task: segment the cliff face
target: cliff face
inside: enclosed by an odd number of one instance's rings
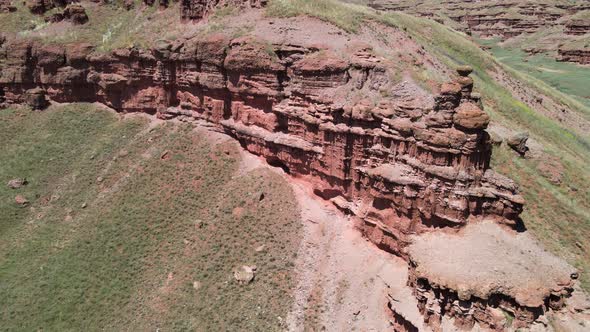
[[[52,100],[59,102],[101,102],[121,112],[149,112],[162,118],[205,119],[238,139],[249,151],[266,157],[271,164],[281,165],[294,175],[308,177],[317,193],[363,220],[363,229],[374,242],[402,255],[408,234],[419,233],[438,227],[458,227],[474,219],[492,219],[515,226],[523,203],[514,183],[489,169],[490,145],[485,128],[490,119],[479,107],[477,98],[471,95],[472,81],[467,75],[443,85],[440,95],[432,97],[410,82],[398,83],[382,93],[392,93],[375,103],[365,98],[354,105],[346,104],[344,96],[359,91],[379,91],[390,84],[385,60],[372,55],[370,48],[360,48],[347,60],[330,52],[289,45],[270,46],[248,39],[227,40],[219,36],[165,44],[149,52],[133,49],[122,49],[107,55],[94,54],[88,44],[65,47],[43,46],[24,41],[7,42],[4,47],[2,72],[0,82],[6,104],[38,100],[39,88]]]

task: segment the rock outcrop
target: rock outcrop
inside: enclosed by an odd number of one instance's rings
[[[17,8],[13,5],[11,0],[0,0],[0,13],[5,13],[12,12],[16,11]]]
[[[70,0],[30,0],[26,2],[26,5],[29,9],[31,13],[41,15],[54,8],[64,8],[69,4],[76,1]]]
[[[559,310],[565,305],[565,299],[571,295],[577,275],[576,270],[558,258],[541,249],[525,232],[515,236],[504,231],[495,224],[488,222],[467,225],[459,234],[431,233],[416,237],[410,247],[410,270],[409,283],[413,288],[419,303],[419,308],[434,329],[439,330],[442,315],[454,318],[455,325],[465,329],[471,329],[476,322],[493,330],[501,330],[507,326],[516,329],[529,326],[550,309]],[[471,252],[478,252],[475,256]]]
[[[80,25],[86,23],[89,19],[83,6],[78,4],[70,4],[65,8],[63,12],[59,12],[52,15],[46,18],[46,21],[53,23],[63,21],[68,21],[74,24]]]
[[[511,0],[472,1],[468,0],[440,1],[435,2],[427,1],[392,0],[370,0],[369,5],[374,8],[387,11],[403,11],[423,17],[440,19],[445,16],[460,24],[464,31],[471,33],[476,33],[482,36],[500,36],[504,38],[510,38],[525,33],[530,33],[556,26],[562,27],[567,31],[575,31],[575,34],[583,34],[589,30],[583,30],[586,24],[577,24],[582,21],[571,21],[566,19],[575,14],[589,8],[581,2],[577,4],[573,2],[558,2],[552,3],[548,2]]]
[[[213,9],[224,6],[242,7],[253,8],[260,8],[266,5],[267,0],[181,0],[181,18],[187,20],[199,20],[208,16]]]
[[[150,50],[134,48],[118,49],[107,54],[96,52],[90,44],[60,46],[42,45],[30,40],[12,39],[2,43],[0,50],[0,102],[6,105],[27,103],[34,108],[43,108],[45,102],[100,102],[120,112],[147,112],[163,119],[176,118],[185,121],[204,121],[237,139],[245,149],[266,159],[269,164],[281,167],[293,176],[305,179],[319,196],[329,200],[356,220],[362,232],[379,247],[414,262],[420,261],[407,250],[416,236],[437,233],[442,229],[456,231],[475,223],[488,222],[507,228],[517,228],[524,202],[514,182],[490,169],[491,145],[486,129],[490,118],[480,107],[480,96],[472,92],[471,67],[461,67],[453,80],[443,84],[436,93],[429,93],[408,78],[404,80],[395,79],[393,61],[379,56],[369,45],[356,45],[345,53],[310,45],[273,44],[250,37],[231,38],[221,35],[207,35],[186,40],[160,41]],[[406,324],[400,317],[398,324]]]
[[[558,51],[558,56],[557,60],[560,61],[570,62],[574,62],[582,64],[590,64],[590,49],[563,49],[561,47]]]

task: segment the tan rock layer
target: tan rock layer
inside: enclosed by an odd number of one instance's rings
[[[441,322],[443,316],[453,318],[454,325],[462,330],[471,330],[475,324],[496,331],[504,331],[508,328],[516,330],[527,327],[536,322],[541,321],[541,317],[549,310],[559,310],[565,306],[565,299],[571,295],[572,289],[568,288],[565,294],[552,295],[541,305],[533,307],[523,306],[510,297],[500,293],[494,294],[485,299],[472,296],[468,299],[462,299],[459,293],[455,290],[430,283],[428,279],[417,277],[415,265],[410,264],[410,269],[408,285],[414,290],[413,292],[418,301],[418,308],[425,318],[425,322],[435,331],[442,331]]]
[[[590,49],[558,49],[558,56],[557,60],[560,61],[570,62],[574,62],[582,64],[590,64]]]

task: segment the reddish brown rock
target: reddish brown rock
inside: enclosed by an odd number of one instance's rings
[[[58,7],[62,8],[75,1],[71,0],[28,0],[26,4],[29,9],[31,13],[40,15],[43,14],[51,9]]]
[[[83,6],[78,4],[69,4],[65,9],[63,15],[64,13],[64,19],[78,25],[84,24],[88,21],[88,17],[85,10]]]
[[[581,20],[571,20],[567,23],[565,25],[565,33],[569,35],[577,35],[575,36],[583,35],[589,33],[590,33],[590,20],[585,20],[579,19]]]
[[[558,55],[557,60],[560,61],[571,62],[575,62],[581,64],[590,64],[590,49],[563,49],[559,48],[558,51]]]
[[[514,317],[511,327],[517,329],[529,326],[550,309],[556,310],[565,306],[565,299],[571,295],[577,274],[575,269],[539,246],[534,239],[527,234],[512,234],[504,230],[498,225],[489,221],[469,224],[458,234],[430,233],[416,237],[409,249],[411,263],[409,281],[419,302],[419,309],[429,318],[431,326],[438,326],[443,315],[454,318],[454,324],[463,329],[470,329],[477,323],[493,330],[504,330],[507,324],[506,315]]]
[[[550,1],[510,0],[492,0],[482,1],[464,0],[442,1],[414,0],[367,0],[367,5],[380,10],[389,11],[402,11],[413,15],[432,19],[442,24],[451,25],[469,35],[475,35],[481,38],[498,37],[505,40],[524,35],[542,32],[546,32],[537,36],[542,39],[547,39],[540,42],[541,49],[523,45],[526,51],[532,53],[542,52],[554,54],[558,53],[558,43],[553,41],[576,41],[577,37],[590,33],[590,21],[584,13],[590,9],[587,1]],[[577,50],[570,50],[563,52],[557,56],[557,60],[589,64],[588,56],[579,51],[589,51],[587,46],[579,45]]]
[[[440,90],[442,95],[458,95],[461,91],[461,85],[455,82],[453,82],[443,83]]]
[[[20,206],[23,207],[27,206],[29,203],[28,199],[22,195],[18,195],[16,196],[15,197],[15,203]]]

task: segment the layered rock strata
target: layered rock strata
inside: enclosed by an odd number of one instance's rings
[[[589,33],[590,33],[590,19],[585,19],[587,20],[572,20],[569,22],[565,24],[565,33],[569,35],[577,35],[575,36],[583,35]]]
[[[590,49],[558,49],[558,56],[557,60],[560,61],[570,62],[574,62],[587,65],[590,64]]]
[[[179,117],[206,119],[237,138],[249,151],[264,156],[272,163],[282,166],[295,176],[309,177],[318,194],[337,203],[364,221],[364,230],[373,241],[401,255],[409,234],[419,233],[435,227],[458,227],[474,219],[492,218],[504,224],[515,225],[523,203],[514,183],[489,169],[491,148],[485,128],[490,119],[477,105],[478,100],[470,95],[473,81],[466,75],[442,86],[441,93],[433,97],[408,82],[391,85],[384,60],[372,55],[370,49],[360,49],[347,60],[327,51],[286,45],[272,46],[246,39],[227,40],[221,37],[201,39],[166,44],[150,52],[134,49],[117,50],[110,54],[95,54],[88,45],[73,45],[69,47],[41,46],[25,41],[7,42],[0,83],[6,103],[22,103],[28,90],[41,87],[50,99],[59,102],[98,101],[122,112],[149,112],[163,118]],[[364,98],[350,105],[345,96],[364,90],[374,93],[392,94],[375,102]]]
[[[26,5],[29,9],[31,13],[37,14],[41,15],[54,8],[65,7],[69,4],[77,1],[69,0],[30,0],[26,2]]]
[[[482,36],[500,36],[504,38],[510,38],[525,33],[532,33],[542,29],[547,29],[554,26],[562,27],[567,31],[574,31],[579,34],[584,25],[580,25],[564,20],[576,13],[589,9],[582,2],[576,3],[571,1],[554,3],[534,1],[501,0],[481,1],[458,0],[436,1],[438,2],[424,1],[394,0],[372,0],[368,2],[371,7],[381,10],[390,11],[403,11],[424,17],[433,18],[445,16],[460,24],[466,32],[476,33]],[[567,25],[577,26],[571,30]]]

